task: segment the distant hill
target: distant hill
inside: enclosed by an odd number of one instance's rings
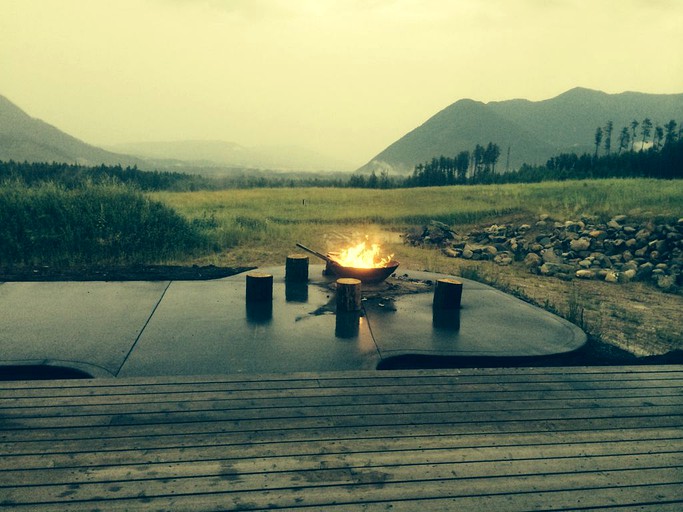
[[[683,123],[683,94],[660,95],[631,92],[613,94],[582,88],[574,88],[552,99],[534,102],[521,99],[484,103],[467,99],[460,100],[446,108],[386,148],[357,171],[364,172],[387,170],[399,174],[411,173],[416,165],[442,155],[451,157],[464,150],[471,151],[476,144],[496,143],[502,149],[497,169],[506,169],[508,146],[510,150],[509,170],[517,168],[523,163],[541,164],[551,157],[563,152],[594,152],[594,137],[597,126],[604,127],[608,120],[613,122],[612,147],[617,148],[619,132],[633,120],[641,121],[648,116],[655,124],[663,125],[672,119]]]
[[[98,165],[102,164],[145,167],[144,161],[140,159],[126,155],[116,154],[88,144],[61,131],[53,126],[42,121],[31,117],[5,97],[0,95],[0,160],[14,160],[14,161],[75,163],[83,165]]]
[[[109,165],[136,166],[141,169],[169,170],[218,175],[230,175],[243,170],[318,171],[348,171],[352,169],[352,165],[303,148],[286,146],[245,147],[232,142],[218,141],[187,141],[131,143],[108,147],[107,150],[88,144],[67,134],[55,127],[30,116],[6,98],[0,95],[0,160],[73,163],[83,165]]]
[[[111,146],[110,149],[131,154],[148,159],[172,159],[199,167],[222,166],[237,168],[267,169],[272,170],[302,171],[349,170],[353,168],[351,164],[331,158],[313,151],[294,146],[266,146],[248,147],[232,142],[216,140],[211,141],[191,140],[175,141],[138,142]]]

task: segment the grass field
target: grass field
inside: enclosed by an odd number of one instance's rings
[[[296,250],[295,243],[300,242],[325,251],[324,240],[337,236],[350,238],[367,234],[373,239],[388,232],[401,232],[408,227],[439,220],[455,227],[483,222],[495,222],[502,217],[516,216],[534,219],[543,212],[559,219],[576,219],[584,215],[606,217],[624,213],[638,217],[665,216],[677,218],[683,216],[683,182],[639,179],[572,181],[529,184],[446,187],[382,190],[314,188],[229,190],[208,192],[154,193],[150,196],[170,206],[205,231],[213,241],[214,252],[191,260],[195,263],[224,265],[280,263],[287,254]],[[412,253],[410,249],[390,242],[390,250]]]

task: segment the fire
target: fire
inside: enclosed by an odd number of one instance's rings
[[[342,250],[338,253],[330,254],[331,258],[344,267],[363,268],[379,268],[386,267],[392,260],[393,254],[383,258],[381,257],[380,246],[377,244],[372,244],[368,247],[365,240],[359,244]]]

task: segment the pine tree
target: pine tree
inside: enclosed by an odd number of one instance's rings
[[[639,125],[638,121],[634,119],[631,123],[631,151],[633,151],[636,138],[636,130]]]
[[[655,128],[653,140],[654,145],[655,149],[659,150],[660,149],[662,145],[662,141],[664,138],[664,132],[663,128],[659,125],[658,124]]]
[[[605,134],[604,143],[604,148],[608,156],[611,151],[611,143],[613,127],[613,123],[610,119],[607,123],[604,129],[604,136]]]
[[[624,126],[621,131],[619,137],[619,145],[618,154],[620,154],[622,150],[626,150],[628,147],[630,139],[630,135],[629,132],[628,127]]]
[[[677,123],[672,118],[665,126],[665,138],[664,142],[665,146],[667,146],[672,143],[676,141],[677,135],[676,126],[677,128]]]
[[[652,128],[652,122],[649,118],[645,118],[642,122],[641,127],[642,140],[641,141],[641,151],[644,150],[646,140],[650,137]]]
[[[595,152],[594,156],[597,158],[600,145],[602,141],[603,135],[603,131],[601,127],[599,127],[596,129],[594,141],[595,139]]]

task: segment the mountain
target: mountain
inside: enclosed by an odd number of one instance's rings
[[[486,103],[465,99],[455,102],[386,148],[356,172],[365,172],[386,170],[401,174],[413,172],[414,166],[442,155],[452,157],[465,150],[471,151],[477,144],[485,145],[492,141],[500,147],[501,155],[497,169],[517,169],[523,163],[542,164],[549,158],[563,152],[593,152],[595,131],[611,120],[613,124],[612,149],[617,148],[619,134],[623,126],[630,126],[631,121],[650,118],[654,125],[663,125],[672,119],[683,123],[683,94],[650,94],[631,92],[613,94],[582,88],[574,88],[552,99],[534,102],[522,99]],[[507,149],[510,148],[509,167],[507,160]]]
[[[77,163],[83,165],[111,165],[136,166],[141,169],[175,170],[192,173],[231,174],[243,169],[306,171],[351,170],[352,165],[303,148],[288,146],[245,147],[235,143],[222,141],[186,141],[137,143],[123,144],[104,149],[90,145],[61,131],[55,127],[30,116],[0,94],[0,160]]]
[[[134,157],[113,153],[88,144],[61,131],[53,126],[42,121],[31,117],[5,97],[0,95],[0,160],[8,160],[38,162],[52,162],[75,163],[85,165],[97,165],[101,164],[145,167],[144,161]]]
[[[348,170],[352,168],[351,164],[331,158],[313,151],[294,146],[268,146],[246,147],[236,143],[217,140],[212,141],[182,140],[175,141],[137,142],[111,146],[110,149],[135,155],[147,159],[172,159],[199,167],[221,166],[276,170],[314,171],[329,170]]]

